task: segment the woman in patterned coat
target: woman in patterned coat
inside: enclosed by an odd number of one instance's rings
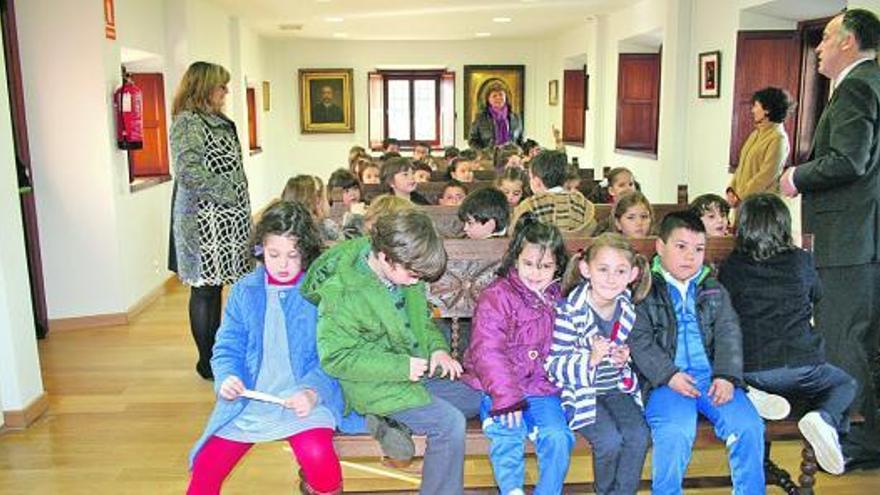
[[[234,122],[224,115],[223,110],[231,74],[221,66],[205,62],[195,62],[188,69],[181,81],[174,98],[172,110],[171,145],[175,177],[172,214],[171,267],[183,282],[191,287],[189,306],[190,325],[200,356],[195,370],[205,379],[213,379],[210,364],[215,335],[220,323],[222,285],[231,284],[250,271],[250,257],[247,248],[252,226],[247,180],[244,172],[241,149]]]

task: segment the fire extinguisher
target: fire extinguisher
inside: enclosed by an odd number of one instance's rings
[[[114,93],[114,107],[116,118],[116,124],[117,142],[119,149],[128,150],[143,149],[143,124],[142,91],[133,83],[130,74],[123,72],[123,83]]]

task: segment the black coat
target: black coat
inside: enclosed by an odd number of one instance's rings
[[[811,254],[799,248],[776,255],[765,262],[756,262],[742,252],[735,251],[725,260],[720,269],[719,280],[729,292],[733,305],[739,316],[743,339],[744,371],[761,371],[775,368],[814,365],[824,363],[823,339],[813,328],[810,322],[812,315],[812,305],[820,296],[820,284]]]
[[[469,132],[468,143],[470,147],[475,149],[492,148],[498,144],[495,141],[495,123],[487,107],[478,114],[471,126]],[[519,145],[523,145],[523,126],[521,118],[509,108],[508,113],[508,118],[510,142]]]

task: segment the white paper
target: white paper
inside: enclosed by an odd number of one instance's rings
[[[251,390],[244,390],[241,394],[241,396],[254,400],[278,404],[284,406],[284,400],[278,397],[265,393],[257,391]]]

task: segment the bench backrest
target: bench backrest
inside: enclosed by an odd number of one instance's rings
[[[418,184],[416,191],[423,195],[431,204],[436,204],[438,199],[442,193],[446,181],[440,182],[433,182],[429,181]],[[362,186],[362,196],[363,200],[369,203],[373,198],[386,192],[385,187],[380,184],[368,184]],[[469,192],[488,187],[493,185],[493,181],[476,181],[466,184]]]

